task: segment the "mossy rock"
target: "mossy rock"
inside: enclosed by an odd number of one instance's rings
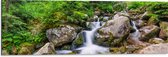
[[[165,39],[168,37],[168,22],[160,22],[160,26],[161,30],[159,36],[160,38]]]
[[[124,46],[120,47],[114,47],[110,48],[110,52],[116,54],[122,54],[126,52],[127,50],[128,49]]]
[[[65,45],[60,49],[63,50],[70,50],[71,49],[71,45]]]
[[[20,45],[21,47],[18,53],[19,55],[23,55],[32,54],[32,53],[34,50],[34,45],[30,43],[26,42],[24,43],[23,43]]]
[[[162,43],[165,41],[159,38],[152,38],[151,40],[150,38],[148,42],[153,44],[157,44]]]
[[[82,46],[84,41],[83,34],[83,32],[82,32],[78,34],[76,39],[74,40],[72,44],[74,46],[71,48],[77,48]]]
[[[159,23],[158,15],[152,15],[149,20],[148,19],[147,25],[157,25],[155,24]]]
[[[160,28],[159,27],[154,25],[149,25],[151,26],[146,26],[141,28],[140,31],[142,35],[141,34],[141,38],[138,38],[143,41],[148,41],[150,39],[155,37],[159,35],[159,30]]]

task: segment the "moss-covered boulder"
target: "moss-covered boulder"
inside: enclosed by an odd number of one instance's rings
[[[153,15],[155,14],[151,15],[151,16],[148,21],[147,24],[148,25],[157,25],[155,24],[159,23],[158,15]]]
[[[126,39],[131,29],[130,21],[128,17],[125,17],[128,15],[125,13],[120,12],[118,13],[115,15],[114,15],[113,19],[106,22],[106,24],[99,29],[98,28],[97,35],[96,34],[97,38],[95,38],[95,40],[96,44],[104,46],[113,46],[119,43],[124,39]]]
[[[156,37],[154,36],[158,36],[159,32],[160,27],[159,29],[159,27],[154,25],[149,25],[151,26],[145,26],[141,28],[140,29],[140,33],[142,34],[140,38],[139,39],[143,41],[147,41],[151,38]]]
[[[77,38],[73,41],[72,46],[72,48],[78,48],[82,46],[84,42],[84,38],[83,37],[84,33],[82,32],[80,32],[77,36]]]
[[[160,22],[160,28],[161,28],[159,36],[160,38],[164,39],[168,38],[168,22]]]
[[[18,52],[19,55],[25,55],[32,54],[34,50],[34,48],[35,48],[33,44],[26,42],[24,43],[23,43],[19,46],[21,46],[19,51]]]

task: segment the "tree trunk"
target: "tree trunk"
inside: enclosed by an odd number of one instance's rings
[[[9,17],[7,15],[6,18],[4,21],[5,21],[4,28],[5,32],[9,31],[8,30],[8,26],[7,28],[8,22]],[[5,9],[6,7],[6,12],[8,15],[9,11],[9,0],[6,0],[6,4]]]

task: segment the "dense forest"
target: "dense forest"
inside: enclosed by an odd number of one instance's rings
[[[2,26],[2,32],[1,30],[2,35],[1,40],[2,44],[1,48],[2,52],[2,55],[14,55],[47,54],[59,54],[55,51],[58,50],[73,50],[72,52],[68,53],[69,54],[78,54],[78,51],[75,51],[72,49],[78,47],[85,41],[80,35],[80,31],[92,29],[86,24],[89,22],[94,22],[95,20],[95,15],[98,16],[100,21],[105,22],[105,25],[98,29],[97,32],[100,36],[95,37],[94,44],[100,45],[101,46],[108,47],[111,54],[120,54],[127,53],[125,54],[140,53],[149,53],[151,52],[142,48],[146,48],[144,47],[150,48],[149,46],[158,44],[159,47],[163,44],[164,47],[168,48],[168,44],[166,44],[168,41],[168,2],[142,2],[134,1],[136,2],[116,1],[45,1],[37,0],[39,1],[19,0],[2,0],[2,16],[1,14],[2,23],[1,28]],[[133,26],[137,27],[137,30],[140,31],[141,35],[138,39],[139,40],[132,39],[132,38],[128,36],[132,34],[131,33],[136,31],[136,30]],[[117,14],[122,15],[118,13],[124,13],[122,12],[127,13],[127,15],[123,14],[119,21],[118,22],[114,21],[117,20]],[[103,17],[108,15],[109,19],[104,21]],[[131,21],[135,21],[135,25],[132,25]],[[156,51],[156,53],[162,52],[164,50],[158,50],[160,51]],[[119,23],[119,25],[115,26],[111,26],[116,23],[118,24]],[[129,23],[123,20],[127,20],[128,17]],[[114,22],[110,23],[110,20],[113,20]],[[118,35],[115,31],[119,32]],[[156,50],[153,47],[154,51]],[[141,50],[141,52],[137,51]],[[122,18],[127,18],[125,19]]]

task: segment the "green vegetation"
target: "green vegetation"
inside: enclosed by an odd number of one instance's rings
[[[126,10],[126,9],[128,6],[128,10],[133,9],[137,9],[144,6],[148,7],[150,4],[154,5],[149,7],[149,11],[150,11],[154,12],[152,13],[157,15],[161,14],[163,15],[168,14],[168,13],[167,9],[168,3],[164,3],[150,2],[151,3],[143,2],[108,2],[100,2],[82,1],[39,1],[28,1],[24,0],[20,1],[16,0],[2,0],[2,49],[4,49],[11,53],[9,54],[16,54],[10,51],[13,51],[13,47],[16,47],[17,52],[18,51],[21,49],[21,45],[22,43],[26,43],[30,45],[36,45],[44,41],[46,41],[46,34],[45,36],[46,29],[58,27],[66,24],[70,24],[77,25],[83,27],[85,27],[84,23],[93,17],[94,13],[95,10],[99,10],[102,12],[109,13],[113,14],[115,11],[121,11]],[[151,20],[152,23],[155,20]],[[159,6],[162,5],[164,6]],[[162,8],[161,10],[159,9]]]

